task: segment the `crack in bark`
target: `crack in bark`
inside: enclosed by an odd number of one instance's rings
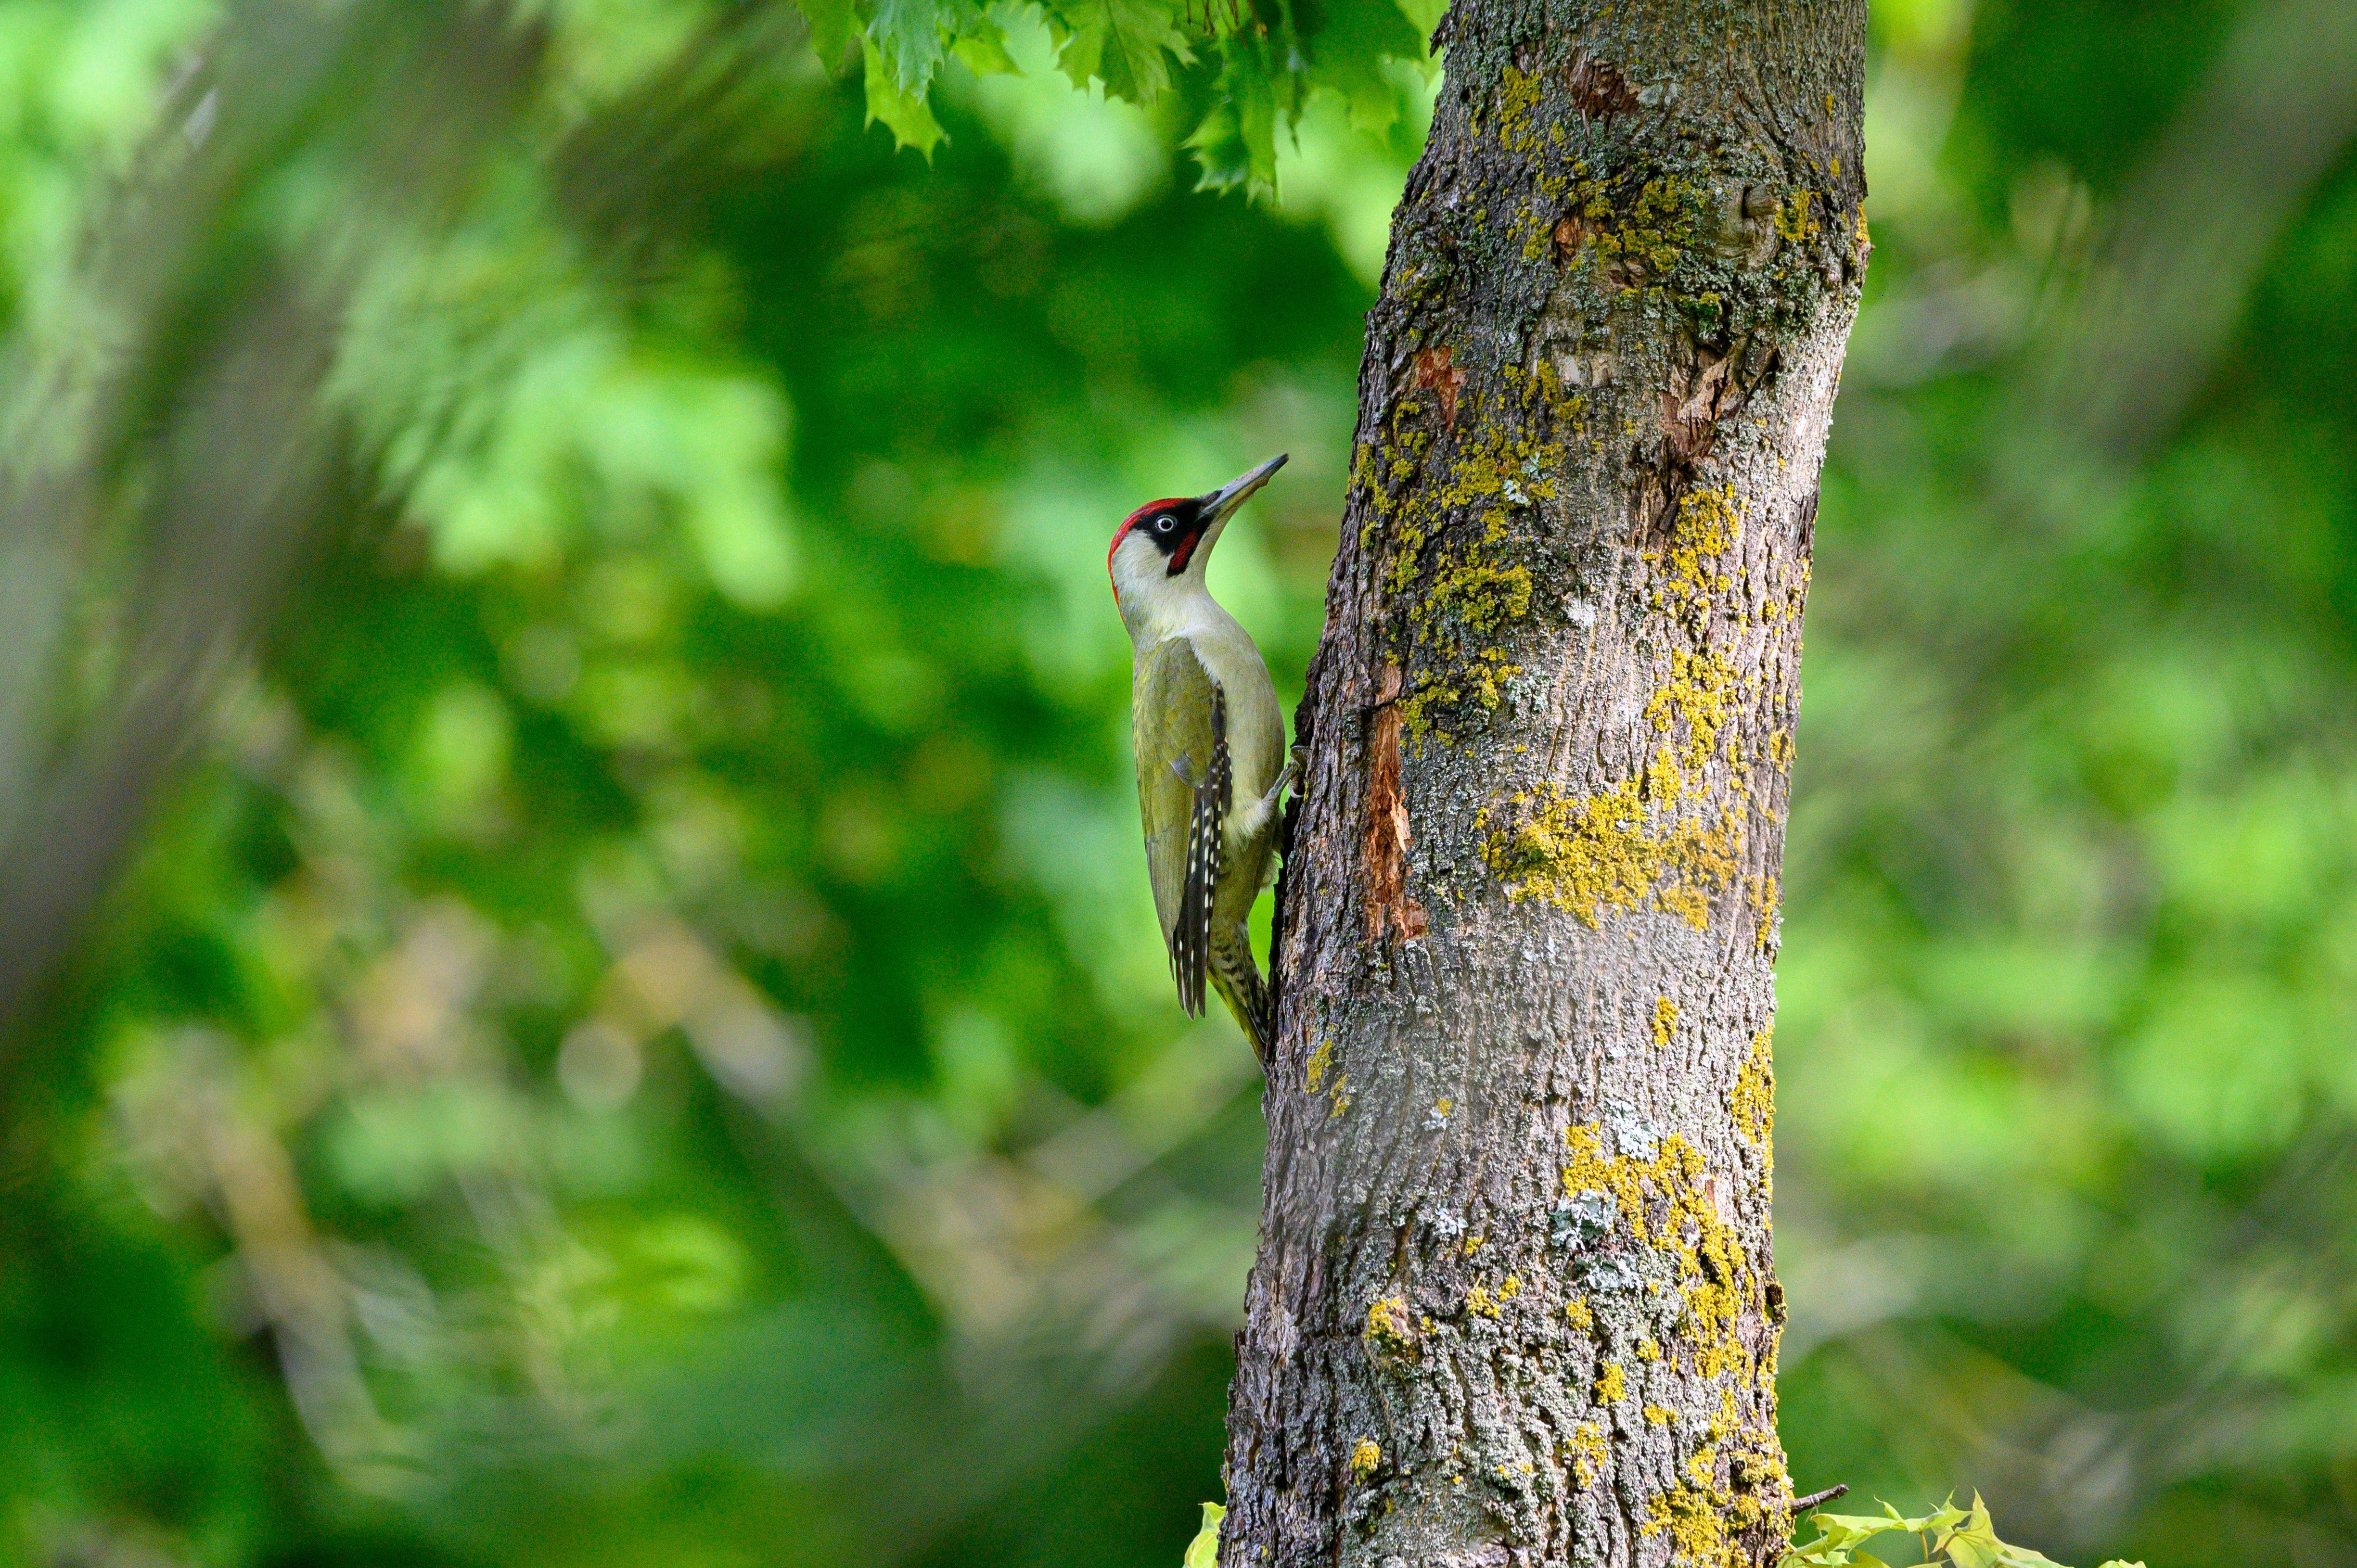
[[[1401,783],[1401,758],[1404,722],[1398,701],[1402,680],[1398,664],[1387,662],[1383,669],[1370,726],[1364,844],[1368,938],[1376,947],[1394,930],[1406,941],[1422,939],[1429,922],[1422,906],[1406,892],[1406,853],[1411,841],[1410,822]]]

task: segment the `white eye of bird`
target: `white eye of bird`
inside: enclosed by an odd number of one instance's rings
[[[1157,532],[1168,534],[1175,525],[1175,518],[1169,514],[1162,514],[1156,519],[1154,525]]]

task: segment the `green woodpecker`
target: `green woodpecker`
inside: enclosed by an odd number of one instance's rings
[[[1208,495],[1155,500],[1132,513],[1114,537],[1107,558],[1115,600],[1134,645],[1133,730],[1141,812],[1151,884],[1180,1003],[1189,1016],[1201,1015],[1207,975],[1265,1062],[1274,1027],[1272,999],[1255,964],[1247,932],[1249,912],[1271,869],[1280,796],[1297,776],[1298,763],[1287,755],[1283,717],[1266,665],[1248,633],[1208,593],[1204,578],[1209,558],[1229,518],[1287,460],[1282,454]]]

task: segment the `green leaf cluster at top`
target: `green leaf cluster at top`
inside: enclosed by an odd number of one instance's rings
[[[1058,66],[1077,86],[1139,104],[1149,105],[1178,84],[1178,74],[1197,67],[1199,93],[1189,93],[1199,120],[1188,139],[1206,188],[1275,194],[1276,137],[1295,124],[1312,92],[1331,91],[1348,102],[1351,122],[1361,131],[1383,133],[1397,115],[1399,64],[1429,70],[1428,38],[1444,0],[1325,0],[1312,7],[1292,0],[797,0],[809,23],[813,46],[831,70],[847,63],[856,48],[864,73],[867,120],[888,126],[899,145],[930,155],[945,135],[929,103],[932,88],[952,56],[978,75],[1014,70],[1005,35],[1015,12],[1028,12],[1045,23],[1056,47]]]
[[[1865,1543],[1887,1533],[1916,1536],[1918,1559],[1897,1568],[1944,1563],[1954,1568],[2063,1568],[2038,1552],[2003,1542],[1996,1535],[1988,1510],[1976,1492],[1970,1510],[1955,1508],[1952,1498],[1932,1513],[1918,1518],[1904,1517],[1886,1502],[1880,1516],[1847,1516],[1817,1512],[1808,1517],[1820,1532],[1816,1539],[1794,1547],[1782,1561],[1781,1568],[1894,1568],[1884,1559],[1862,1549]],[[2142,1563],[2110,1560],[2101,1568],[2145,1568]]]

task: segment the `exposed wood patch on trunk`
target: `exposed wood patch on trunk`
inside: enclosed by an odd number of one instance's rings
[[[1437,391],[1444,421],[1452,427],[1456,420],[1459,392],[1466,379],[1465,373],[1455,366],[1453,350],[1445,347],[1419,349],[1415,356],[1415,381],[1417,387]]]
[[[1662,420],[1671,458],[1690,467],[1709,453],[1727,396],[1731,359],[1711,359],[1706,352],[1701,357],[1707,361],[1684,385],[1675,381],[1661,394]]]
[[[1750,340],[1736,342],[1723,356],[1697,348],[1692,363],[1672,366],[1669,381],[1659,396],[1659,422],[1663,439],[1656,456],[1649,458],[1641,450],[1631,458],[1641,469],[1635,537],[1641,547],[1656,547],[1669,537],[1679,504],[1699,467],[1713,455],[1720,424],[1742,411],[1779,369],[1780,354],[1773,346]]]
[[[1596,59],[1583,50],[1573,63],[1567,77],[1567,87],[1574,103],[1583,114],[1595,119],[1608,120],[1617,113],[1637,107],[1641,100],[1616,67],[1609,62]]]
[[[1406,891],[1406,853],[1410,841],[1409,822],[1401,784],[1402,716],[1397,700],[1403,682],[1398,665],[1387,663],[1383,667],[1369,740],[1369,776],[1364,847],[1367,885],[1367,920],[1370,941],[1380,943],[1392,929],[1408,940],[1423,938],[1429,925],[1425,910]]]

